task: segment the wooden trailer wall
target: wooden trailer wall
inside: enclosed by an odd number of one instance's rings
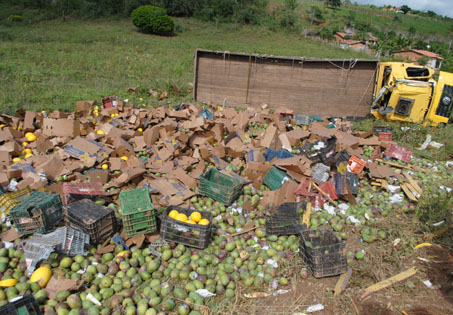
[[[282,106],[292,109],[295,113],[300,114],[328,116],[365,116],[369,114],[378,60],[338,60],[318,59],[299,57],[287,57],[202,50],[198,49],[195,54],[194,89],[194,96],[195,100],[208,103],[223,104],[225,100],[227,105],[257,107],[264,103],[275,108]]]

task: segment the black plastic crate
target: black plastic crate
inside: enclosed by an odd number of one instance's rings
[[[384,126],[376,126],[373,128],[373,132],[375,135],[379,135],[380,132],[386,132],[393,133],[393,128]]]
[[[0,307],[0,314],[3,315],[42,315],[42,313],[37,302],[33,296],[34,295],[27,295],[18,300],[9,303],[5,305]]]
[[[340,274],[346,271],[347,267],[347,261],[345,253],[345,242],[340,240],[333,231],[310,230],[301,230],[300,247],[300,254],[305,263],[309,264],[309,269],[316,278],[332,276]]]
[[[77,201],[64,206],[64,220],[66,225],[80,231],[84,232],[90,236],[90,241],[95,244],[100,242],[112,235],[117,231],[117,222],[113,210],[97,204],[89,199],[82,199],[84,200]]]
[[[41,233],[46,233],[50,231],[62,221],[62,204],[60,196],[55,194],[51,194],[39,191],[34,191],[29,197],[9,211],[12,219],[15,224],[17,229],[20,234],[32,234],[36,232]]]
[[[324,142],[326,145],[326,147],[320,150],[320,154],[319,156],[322,163],[326,163],[334,161],[335,159],[336,154],[335,153],[336,137],[333,137],[329,139],[325,139]]]
[[[350,158],[350,154],[345,150],[343,150],[339,152],[335,155],[335,163],[346,162],[347,165],[347,161],[348,162]]]
[[[341,174],[336,174],[335,183],[336,192],[341,195],[346,194],[347,194],[346,183],[349,187],[349,191],[350,189],[351,194],[358,194],[359,190],[359,185],[358,174],[351,173],[349,172],[345,172],[347,173],[343,175]]]
[[[171,210],[176,210],[180,213],[184,213],[189,218],[190,214],[197,211],[174,206],[169,206],[165,211],[161,217],[161,229],[160,234],[162,239],[166,241],[172,241],[193,247],[203,249],[207,247],[210,241],[212,222],[212,213],[205,211],[198,211],[202,217],[209,220],[209,224],[207,225],[192,224],[183,222],[173,219],[168,216]]]
[[[295,203],[285,203],[279,206],[279,207],[268,212],[265,225],[266,233],[272,235],[284,235],[299,234],[302,228],[301,221],[303,211],[305,211],[306,207],[306,202],[299,202]]]

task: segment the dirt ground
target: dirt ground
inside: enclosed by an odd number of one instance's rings
[[[237,307],[229,308],[235,310],[230,314],[290,314],[294,315],[303,314],[310,305],[322,304],[325,309],[312,313],[321,315],[328,314],[347,314],[366,315],[370,314],[391,315],[395,314],[418,315],[426,315],[453,314],[453,251],[444,246],[433,244],[433,246],[419,248],[406,262],[401,272],[413,266],[417,267],[417,274],[405,280],[374,293],[361,301],[360,297],[367,285],[362,287],[354,278],[362,278],[367,276],[353,269],[353,273],[346,289],[337,297],[333,297],[333,290],[339,277],[333,277],[317,279],[309,275],[307,279],[302,279],[299,274],[294,274],[296,285],[286,288],[290,292],[283,294],[261,298],[246,299],[242,294],[235,302]],[[432,288],[427,287],[422,281],[431,280]]]

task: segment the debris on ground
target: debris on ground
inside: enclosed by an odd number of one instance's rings
[[[344,290],[351,275],[350,264],[365,257],[367,251],[347,244],[351,233],[358,234],[363,244],[386,240],[388,233],[374,224],[391,213],[394,206],[412,211],[429,183],[425,173],[435,162],[413,158],[412,152],[392,142],[391,129],[355,132],[350,121],[298,115],[283,107],[272,111],[268,107],[243,109],[185,104],[175,107],[135,108],[124,101],[111,97],[102,99],[102,106],[97,106],[95,101],[78,101],[74,113],[18,111],[15,115],[0,114],[0,207],[2,227],[0,255],[0,314],[5,307],[16,307],[17,299],[32,307],[39,304],[45,313],[92,314],[154,314],[158,312],[186,314],[202,314],[216,297],[234,298],[240,291],[245,298],[261,298],[289,293],[289,276],[283,267],[292,258],[316,277],[342,276],[335,289],[335,296]],[[368,288],[361,298],[416,273],[413,269]],[[321,303],[307,307],[306,313],[324,309]],[[448,166],[436,163],[437,172],[443,173]]]

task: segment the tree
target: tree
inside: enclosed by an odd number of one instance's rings
[[[408,31],[410,36],[413,37],[415,35],[416,31],[415,27],[413,26],[411,26]]]
[[[337,8],[341,6],[341,0],[325,0],[325,2],[326,6],[334,8]]]
[[[310,19],[310,23],[313,24],[313,23],[318,25],[324,22],[324,18],[322,12],[322,11],[319,7],[315,6],[310,6],[307,11],[308,15]]]
[[[410,7],[406,5],[404,5],[400,7],[400,10],[403,11],[404,14],[406,14],[410,11],[411,11]]]
[[[429,59],[427,58],[429,57],[423,56],[417,59],[417,63],[422,66],[428,65],[427,64]]]

